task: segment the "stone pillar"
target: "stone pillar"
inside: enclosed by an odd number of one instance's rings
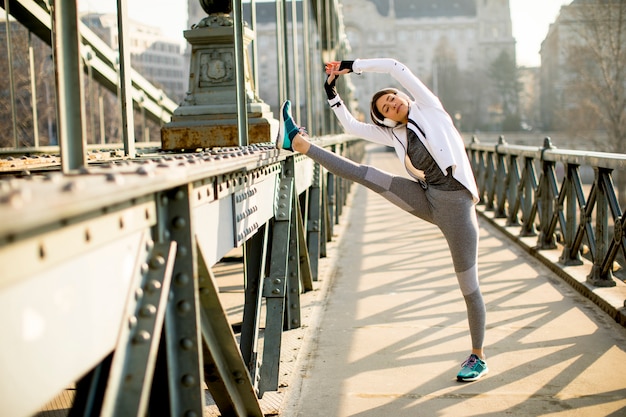
[[[222,12],[210,15],[184,34],[192,49],[190,65],[189,89],[183,102],[174,112],[171,122],[163,126],[161,132],[162,150],[194,150],[200,148],[238,146],[237,103],[237,92],[235,68],[234,27],[231,16]],[[254,94],[249,66],[248,47],[254,36],[254,32],[245,26],[243,35],[244,41],[244,59],[248,122],[248,140],[250,144],[274,141],[278,130],[278,121],[274,118],[269,106]]]

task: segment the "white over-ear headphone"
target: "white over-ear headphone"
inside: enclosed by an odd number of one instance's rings
[[[375,119],[375,122],[380,125],[381,124],[387,127],[393,128],[397,126],[400,123],[388,118],[384,118],[381,122],[381,120],[375,117],[375,115],[373,115],[373,119]]]
[[[372,99],[370,114],[372,121],[377,125],[386,127],[393,128],[399,125],[400,123],[394,120],[389,118],[385,118],[381,120],[376,114],[375,107],[376,109],[376,104],[374,99]],[[390,93],[395,94],[409,102],[411,101],[408,95],[402,92],[395,88],[391,88],[380,89],[379,93],[389,94]],[[379,97],[378,92],[372,97]]]

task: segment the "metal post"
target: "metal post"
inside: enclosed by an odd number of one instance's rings
[[[118,36],[120,80],[120,86],[122,113],[122,134],[124,143],[125,155],[131,157],[136,157],[135,145],[133,112],[132,89],[130,59],[130,51],[128,39],[126,35],[126,26],[128,21],[126,0],[117,0]]]
[[[11,32],[10,26],[11,22],[9,15],[10,15],[10,8],[9,6],[10,2],[5,2],[5,19],[7,46],[7,55],[9,71],[10,93],[11,102],[12,122],[14,145],[17,149],[19,145],[18,141],[17,128],[16,104],[15,99],[15,89],[13,67],[12,49]]]
[[[248,124],[246,96],[245,73],[244,48],[243,43],[243,12],[241,0],[234,0],[233,9],[234,31],[235,59],[237,90],[238,136],[239,146],[246,146],[249,144],[248,135]]]
[[[294,74],[293,78],[294,86],[294,99],[296,120],[301,121],[301,117],[300,110],[301,106],[300,95],[300,82],[299,59],[298,35],[297,4],[296,0],[291,0],[292,22],[292,42],[293,60]],[[305,51],[309,51],[306,48]]]
[[[304,56],[305,83],[306,111],[306,122],[310,132],[318,132],[318,127],[316,123],[314,123],[313,116],[312,84],[311,67],[311,58],[309,53],[305,53]],[[310,20],[309,11],[309,0],[302,0],[303,40],[303,47],[304,51],[311,51],[309,41],[310,33],[309,18]]]
[[[284,51],[285,47],[284,34],[281,23],[284,18],[284,11],[282,5],[282,0],[275,0],[276,10],[276,45],[277,49],[276,53],[277,61],[277,78],[279,105],[287,98],[285,82],[286,78],[285,56]]]
[[[100,143],[105,145],[106,141],[105,137],[104,108],[104,98],[100,95],[98,101],[99,110],[100,132]]]
[[[252,39],[252,63],[253,61],[252,72],[253,72],[252,77],[254,84],[254,96],[259,98],[259,87],[258,72],[259,74],[258,65],[258,50],[257,43],[256,39]],[[257,21],[256,20],[256,0],[251,0],[250,6],[251,10],[251,28],[256,32]]]
[[[290,86],[290,75],[289,58],[287,36],[288,36],[287,11],[286,0],[280,0],[282,13],[281,12],[282,35],[282,51],[284,62],[284,73],[285,99],[289,99],[291,95]]]
[[[87,70],[87,75],[88,79],[87,83],[89,107],[89,113],[88,117],[90,129],[88,133],[92,139],[92,142],[95,141],[95,113],[94,109],[96,104],[94,97],[95,91],[93,73],[92,61],[94,57],[94,52],[88,45],[85,52],[85,59]]]
[[[29,54],[31,89],[31,100],[33,123],[33,145],[35,148],[39,147],[39,134],[38,117],[37,94],[37,78],[35,72],[35,66],[34,51],[32,43],[32,32],[29,31],[28,36],[28,46]]]
[[[62,169],[64,173],[77,170],[86,164],[85,135],[82,121],[84,115],[82,74],[80,62],[78,30],[77,5],[76,1],[63,2],[63,7],[59,7],[53,2],[53,26],[54,54],[57,91],[58,131]]]

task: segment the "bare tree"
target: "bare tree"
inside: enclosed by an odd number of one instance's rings
[[[613,152],[626,153],[626,89],[626,0],[586,0],[572,3],[572,11],[575,23],[575,37],[566,49],[568,72],[571,76],[567,88],[568,105],[565,113],[568,121],[574,124],[577,129],[593,130],[598,128],[606,130],[608,137],[605,150]],[[582,124],[575,124],[578,119]]]
[[[576,25],[574,25],[576,36],[566,49],[568,70],[571,77],[566,89],[568,100],[565,114],[572,127],[583,130],[604,129],[607,135],[606,143],[596,143],[599,150],[626,154],[626,0],[577,0],[572,5],[572,12]],[[626,178],[623,171],[614,176],[621,204],[626,203]]]
[[[520,130],[519,99],[519,94],[521,90],[521,84],[519,80],[515,60],[507,52],[502,51],[496,59],[491,64],[489,68],[489,75],[501,108],[503,118],[502,123],[502,130],[509,131]]]
[[[458,61],[458,56],[447,37],[443,37],[438,43],[433,62],[432,86],[447,111],[452,117],[458,129],[475,130],[479,124],[479,118],[475,114],[475,108],[473,100],[478,96],[472,93],[471,88],[479,82],[475,78],[471,81],[468,81],[468,75],[463,73],[459,68]]]

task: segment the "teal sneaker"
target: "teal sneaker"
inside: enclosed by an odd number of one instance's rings
[[[486,362],[482,360],[475,354],[471,354],[463,363],[461,369],[457,375],[457,381],[468,382],[475,381],[488,373],[488,368]]]
[[[280,149],[293,150],[291,141],[300,131],[300,129],[294,121],[290,111],[291,103],[288,99],[281,105],[280,112],[279,130],[276,142],[276,147]]]

